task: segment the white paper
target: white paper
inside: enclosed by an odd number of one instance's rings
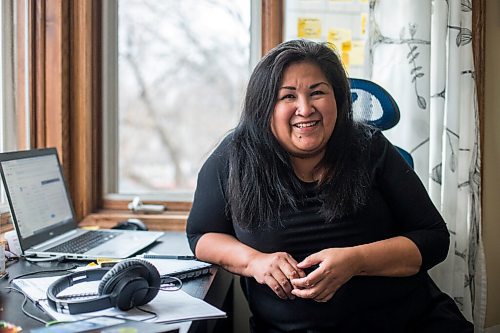
[[[160,290],[157,296],[148,304],[141,306],[144,309],[156,313],[157,317],[151,320],[151,322],[168,323],[214,318],[222,318],[226,316],[224,312],[207,303],[200,299],[191,296],[181,290],[173,291],[164,291]],[[96,316],[109,316],[122,317],[131,320],[147,320],[154,316],[134,308],[128,311],[122,311],[116,308],[111,308],[99,311],[92,312],[74,315],[58,313],[48,306],[46,292],[50,284],[59,278],[57,277],[44,277],[42,278],[18,279],[13,282],[15,285],[22,289],[31,300],[38,303],[43,309],[47,313],[56,320],[65,321],[78,320]],[[91,293],[96,293],[99,281],[79,283],[63,291],[60,295]]]

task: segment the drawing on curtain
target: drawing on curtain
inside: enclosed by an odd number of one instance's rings
[[[417,59],[420,54],[418,47],[419,44],[429,45],[431,41],[414,38],[418,29],[416,24],[408,23],[408,30],[411,38],[405,38],[406,32],[405,26],[402,28],[399,35],[399,39],[395,39],[382,35],[376,24],[373,28],[375,33],[371,36],[372,40],[370,50],[372,54],[377,45],[382,44],[406,44],[409,49],[407,56],[407,60],[411,67],[410,69],[411,81],[414,85],[417,104],[422,109],[426,109],[427,101],[418,91],[418,84],[417,80],[426,75],[423,71],[423,66],[417,64]]]
[[[370,24],[369,53],[371,61],[371,79],[384,87],[393,95],[401,110],[401,119],[398,125],[386,133],[390,140],[410,152],[415,162],[415,170],[427,188],[432,199],[447,223],[450,234],[450,249],[447,259],[430,272],[441,289],[452,296],[466,317],[474,322],[477,332],[482,332],[484,328],[486,293],[484,258],[481,235],[479,120],[478,116],[472,48],[472,5],[470,0],[423,0],[419,1],[405,0],[370,0]]]
[[[425,98],[418,93],[418,79],[424,77],[424,73],[422,69],[422,66],[418,66],[416,61],[420,53],[418,50],[418,46],[409,41],[408,46],[410,49],[407,56],[408,62],[410,65],[411,69],[410,73],[411,77],[411,81],[414,85],[415,89],[415,92],[417,99],[418,106],[422,109],[426,109],[427,102]],[[414,39],[417,29],[416,24],[409,24],[409,32],[411,36],[411,40],[415,40]],[[405,30],[403,27],[401,34],[403,39]]]

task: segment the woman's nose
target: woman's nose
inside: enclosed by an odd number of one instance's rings
[[[307,117],[309,116],[316,111],[312,103],[308,100],[302,100],[301,102],[300,100],[297,106],[297,109],[295,114],[303,117]]]

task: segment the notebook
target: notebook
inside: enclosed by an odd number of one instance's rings
[[[98,258],[114,258],[119,259],[129,257],[151,244],[163,235],[163,232],[120,230],[86,230],[78,228],[73,207],[55,148],[47,148],[14,152],[0,153],[0,171],[14,226],[17,233],[21,249],[24,255],[49,258],[54,257],[64,257],[69,259],[86,260],[94,260]]]
[[[195,260],[162,259],[156,259],[146,258],[142,255],[137,258],[141,258],[153,264],[157,269],[161,277],[162,284],[168,283],[172,282],[172,277],[179,279],[184,281],[204,276],[210,274],[210,269],[214,266],[211,264],[206,262]]]

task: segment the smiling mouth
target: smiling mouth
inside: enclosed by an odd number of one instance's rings
[[[293,126],[299,128],[305,128],[312,127],[318,124],[320,122],[318,121],[313,121],[309,122],[306,122],[294,124]]]

